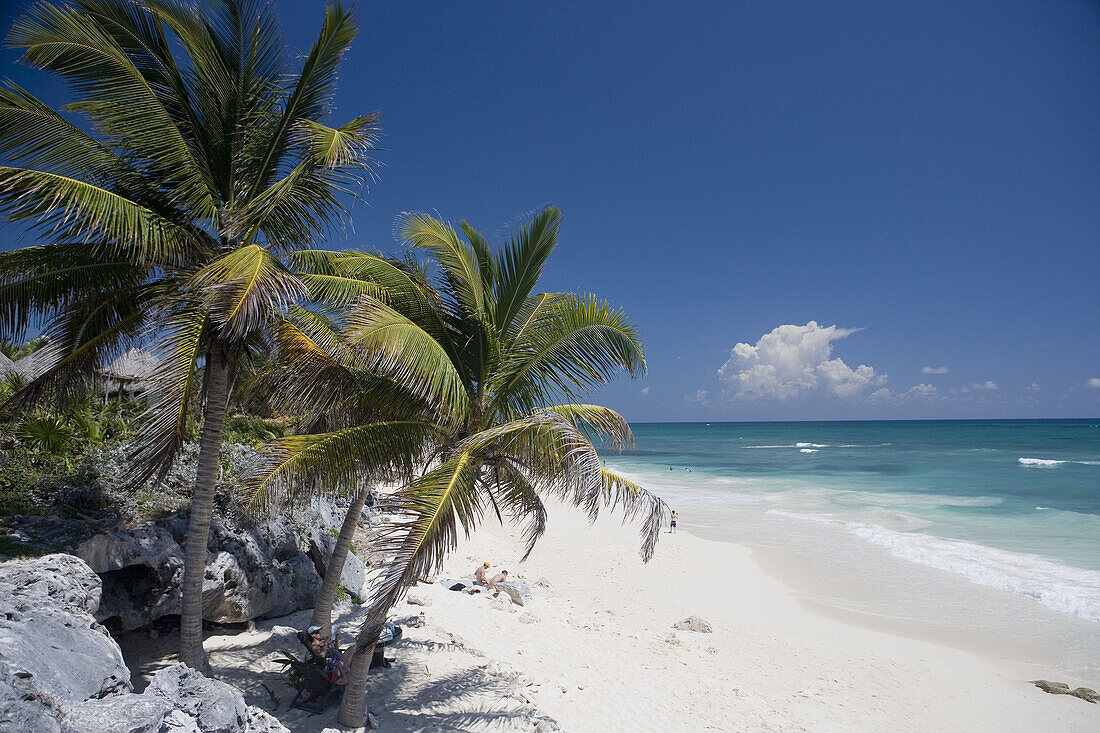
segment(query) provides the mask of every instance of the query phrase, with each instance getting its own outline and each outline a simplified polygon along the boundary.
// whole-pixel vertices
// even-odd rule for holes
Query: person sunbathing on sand
[[[480,566],[475,570],[475,584],[492,587],[486,577],[488,569],[491,567],[490,563],[487,561]]]
[[[488,588],[493,589],[496,584],[507,580],[508,572],[505,570],[498,574],[488,581]]]

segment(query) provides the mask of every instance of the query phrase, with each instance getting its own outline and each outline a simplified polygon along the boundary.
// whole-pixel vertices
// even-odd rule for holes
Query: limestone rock
[[[1075,689],[1070,689],[1066,683],[1056,682],[1045,680],[1034,680],[1030,682],[1049,694],[1062,694],[1077,697],[1091,703],[1100,703],[1100,694],[1089,688],[1080,687]]]
[[[411,593],[406,596],[406,601],[409,605],[426,606],[431,606],[431,599],[425,596],[418,594]]]
[[[0,686],[13,691],[16,699],[34,698],[45,702],[48,709],[61,710],[69,703],[130,689],[130,674],[117,643],[91,615],[98,607],[100,592],[99,579],[84,562],[69,555],[57,554],[31,560],[11,561],[0,565]],[[25,708],[21,716],[36,717],[38,713]],[[0,710],[0,720],[4,720],[4,711]]]
[[[247,718],[247,708],[242,695],[228,684],[208,678],[183,664],[178,665],[159,671],[153,678],[143,696],[151,696],[167,702],[170,708],[180,710],[195,719],[200,729],[206,733],[230,733],[243,729]]]
[[[496,610],[505,611],[510,611],[512,604],[510,599],[507,595],[503,593],[493,598],[490,602],[490,607]]]
[[[513,603],[522,606],[526,605],[534,599],[529,586],[526,581],[518,580],[509,580],[496,583],[494,587],[507,593]]]
[[[265,711],[247,706],[241,693],[224,682],[209,679],[181,664],[157,672],[144,694],[131,693],[130,676],[116,642],[92,616],[100,608],[100,579],[85,562],[73,556],[61,554],[0,564],[0,726],[4,729],[58,733],[290,733]]]
[[[691,631],[699,633],[712,633],[712,628],[709,622],[698,616],[692,615],[674,624],[673,627],[675,629]]]
[[[539,617],[529,612],[526,612],[520,616],[518,620],[522,623],[528,624],[532,624],[537,623],[540,621]]]
[[[316,501],[293,518],[283,516],[245,527],[233,527],[220,520],[212,521],[203,594],[203,615],[206,620],[221,623],[239,623],[258,618],[283,616],[312,606],[336,541],[329,530],[343,521],[338,508],[330,501]],[[78,543],[74,552],[102,576],[103,598],[95,618],[102,622],[111,620],[125,630],[140,628],[163,616],[179,613],[187,519],[182,513],[129,528],[118,528],[96,534]],[[360,559],[350,552],[341,575],[341,584],[357,596],[364,597],[365,569]]]
[[[159,733],[165,726],[166,719],[172,710],[167,701],[150,696],[129,693],[109,696],[105,698],[88,700],[70,708],[62,718],[62,733],[85,733],[92,730],[101,733]],[[187,728],[174,727],[167,730],[179,731]],[[176,719],[181,724],[184,716]]]

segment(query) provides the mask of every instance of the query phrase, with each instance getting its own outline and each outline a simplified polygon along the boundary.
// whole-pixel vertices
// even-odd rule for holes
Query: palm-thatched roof
[[[32,381],[41,375],[45,370],[45,349],[39,349],[14,362],[13,366],[16,372],[20,374],[26,381]]]
[[[16,369],[15,364],[12,360],[2,353],[0,353],[0,379],[17,370]]]
[[[149,380],[157,368],[159,361],[153,354],[132,347],[100,372],[106,381],[106,388],[109,393],[116,391],[134,394],[146,391]]]
[[[158,365],[158,360],[154,355],[136,348],[131,348],[101,371],[106,378],[121,382],[146,381],[153,373]]]

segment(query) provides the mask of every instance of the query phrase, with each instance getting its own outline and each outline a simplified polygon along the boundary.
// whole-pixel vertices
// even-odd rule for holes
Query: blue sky
[[[428,209],[497,234],[518,216],[552,202],[566,214],[559,247],[544,279],[544,289],[594,291],[625,310],[641,327],[650,366],[644,379],[616,381],[596,396],[634,421],[871,418],[1100,416],[1100,84],[1100,4],[1089,2],[948,2],[556,3],[360,3],[363,30],[343,65],[335,121],[380,108],[386,136],[379,179],[353,211],[353,231],[332,236],[329,247],[366,245],[394,251],[393,218],[403,210]],[[305,51],[320,25],[323,3],[278,2],[291,44]],[[3,51],[1,72],[58,104],[66,94],[51,78],[14,65],[15,53]],[[0,248],[29,243],[0,229]]]

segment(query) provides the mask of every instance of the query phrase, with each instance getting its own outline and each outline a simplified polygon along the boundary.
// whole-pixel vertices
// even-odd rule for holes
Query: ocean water
[[[708,537],[736,541],[792,556],[804,571],[795,586],[812,602],[866,617],[903,621],[1021,661],[1036,661],[1088,679],[1100,678],[1100,420],[635,424],[636,451],[603,457],[607,465],[662,496],[680,514],[681,526]]]

